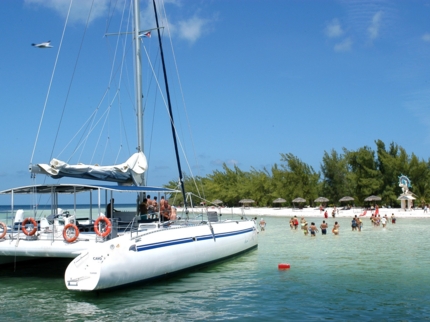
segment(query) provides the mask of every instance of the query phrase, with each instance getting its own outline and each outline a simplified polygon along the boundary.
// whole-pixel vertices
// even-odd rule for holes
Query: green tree
[[[322,177],[323,175],[322,184],[322,194],[329,199],[335,203],[337,203],[339,199],[347,195],[353,196],[354,192],[354,186],[350,176],[348,172],[348,164],[346,158],[342,154],[338,154],[335,150],[332,150],[330,154],[325,151],[323,157],[321,167]]]
[[[381,174],[377,167],[374,150],[366,146],[354,151],[349,151],[344,149],[345,156],[351,171],[353,174],[350,179],[354,181],[355,191],[354,195],[355,195],[359,203],[368,196],[380,193],[383,183]]]
[[[280,166],[286,171],[286,182],[289,184],[286,188],[286,196],[290,201],[297,197],[301,197],[313,204],[313,200],[317,199],[320,188],[320,184],[319,182],[320,174],[315,172],[312,167],[303,162],[291,153],[281,154],[281,162],[286,162]]]

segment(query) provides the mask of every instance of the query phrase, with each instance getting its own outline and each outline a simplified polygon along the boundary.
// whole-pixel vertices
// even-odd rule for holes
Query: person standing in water
[[[315,237],[317,232],[318,232],[318,230],[314,222],[311,222],[310,230],[311,236],[311,237]]]
[[[325,221],[324,219],[322,223],[320,226],[321,231],[322,235],[326,235],[327,231],[328,225]]]
[[[339,234],[339,230],[340,226],[337,221],[336,221],[333,227],[332,232],[334,235],[338,235]]]
[[[266,223],[262,217],[259,224],[260,228],[260,231],[265,231]]]

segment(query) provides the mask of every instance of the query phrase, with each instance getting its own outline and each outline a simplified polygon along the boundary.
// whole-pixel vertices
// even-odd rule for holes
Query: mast
[[[166,93],[168,104],[169,118],[170,118],[172,134],[174,142],[175,152],[177,163],[178,169],[181,188],[182,193],[184,202],[184,207],[186,211],[187,208],[186,196],[183,177],[178,150],[177,141],[173,117],[171,102],[168,83],[165,63],[163,50],[160,31],[157,12],[155,0],[153,0],[153,4],[156,22],[156,26],[157,28],[160,51],[164,77],[165,83]]]
[[[143,107],[142,100],[143,96],[142,92],[141,59],[141,51],[139,39],[140,23],[140,19],[139,0],[134,0],[134,28],[133,32],[135,53],[134,61],[135,59],[135,90],[136,96],[137,122],[137,141],[138,145],[137,148],[138,152],[143,152],[144,150],[143,120]],[[145,180],[144,180],[143,184],[146,185]]]

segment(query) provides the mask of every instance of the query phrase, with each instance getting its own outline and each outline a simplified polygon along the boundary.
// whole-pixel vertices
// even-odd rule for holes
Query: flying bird
[[[38,43],[40,44],[34,44],[33,42],[32,46],[39,48],[50,48],[54,47],[50,45],[50,42],[52,41],[47,41],[49,42]]]

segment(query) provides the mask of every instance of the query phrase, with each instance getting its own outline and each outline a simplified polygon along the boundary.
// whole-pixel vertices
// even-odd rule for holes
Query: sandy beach
[[[319,208],[306,208],[300,209],[286,208],[250,207],[231,207],[233,208],[223,207],[219,208],[215,207],[204,208],[200,207],[190,208],[189,213],[199,213],[209,211],[217,211],[228,216],[229,214],[238,215],[255,216],[259,217],[263,216],[282,217],[291,217],[295,216],[300,217],[319,217],[324,218],[324,212],[320,212]],[[399,218],[430,218],[430,211],[424,212],[424,209],[409,210],[405,210],[398,208],[379,208],[379,214],[382,216],[386,215],[390,218],[392,214]],[[354,217],[355,215],[359,216],[364,213],[364,209],[360,208],[353,208],[348,210],[336,209],[336,217]],[[333,208],[329,207],[324,210],[326,210],[329,218],[332,218],[332,214]],[[370,218],[372,211],[368,209],[366,213],[363,217],[366,218]],[[178,208],[178,213],[182,212],[183,208]]]

